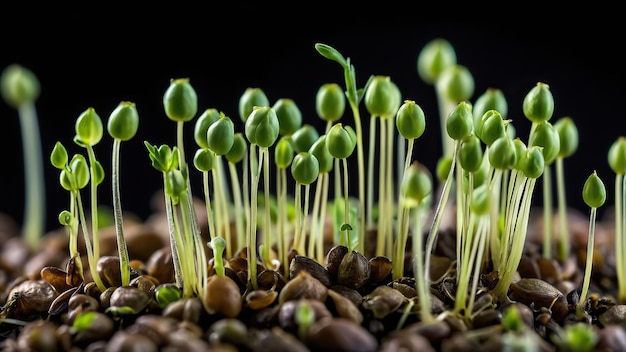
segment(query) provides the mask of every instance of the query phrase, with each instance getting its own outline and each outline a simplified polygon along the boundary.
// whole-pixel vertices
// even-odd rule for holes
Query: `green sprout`
[[[241,162],[245,157],[247,153],[247,146],[245,138],[242,132],[235,132],[233,139],[233,144],[229,152],[225,154],[228,166],[230,176],[235,213],[236,243],[240,246],[246,242],[245,236],[246,234],[244,221],[246,220],[243,202],[244,202],[241,189],[239,175],[237,168],[237,164]]]
[[[578,147],[579,143],[578,130],[574,121],[571,117],[566,116],[559,119],[555,122],[554,127],[559,136],[560,147],[559,152],[555,161],[556,173],[558,204],[558,209],[560,228],[560,233],[558,238],[557,259],[561,262],[565,262],[570,253],[569,233],[568,222],[565,186],[564,159],[574,154]]]
[[[115,224],[117,238],[118,252],[120,259],[120,269],[122,286],[128,286],[130,283],[130,268],[128,251],[125,240],[122,213],[119,179],[120,168],[119,164],[120,150],[121,142],[129,140],[134,137],[137,131],[139,122],[139,118],[135,103],[126,101],[121,101],[113,111],[110,116],[107,125],[108,132],[113,139],[112,164],[112,176],[113,204]]]
[[[366,210],[365,205],[366,200],[365,193],[365,166],[363,146],[363,134],[362,130],[359,106],[361,100],[374,76],[370,77],[364,88],[358,89],[356,85],[356,74],[354,66],[350,63],[350,58],[345,58],[341,53],[331,46],[321,43],[316,43],[315,48],[323,57],[336,62],[342,66],[344,73],[346,88],[345,94],[353,114],[355,134],[356,139],[355,144],[357,151],[358,174],[359,186],[358,185],[360,220],[360,228],[364,230],[359,232],[359,239],[357,243],[357,250],[363,252],[364,245],[365,215]],[[348,208],[347,201],[346,208]]]
[[[608,153],[608,163],[615,175],[615,244],[616,270],[618,285],[618,302],[626,302],[626,230],[624,222],[626,218],[626,192],[624,175],[626,174],[626,137],[620,135],[610,147]]]
[[[305,255],[304,242],[304,236],[308,230],[307,222],[309,213],[310,185],[317,180],[319,173],[319,161],[311,152],[298,152],[295,156],[291,165],[291,172],[293,177],[296,182],[295,198],[296,216],[295,232],[293,246],[297,254]],[[302,193],[304,193],[304,199],[302,202]],[[308,240],[313,241],[313,239]]]
[[[593,326],[585,323],[579,322],[557,329],[557,332],[550,335],[551,339],[560,350],[574,352],[589,352],[593,351],[598,341],[598,335],[596,334]]]
[[[378,234],[376,250],[376,255],[384,255],[391,256],[392,251],[393,213],[393,205],[394,198],[392,186],[393,158],[394,118],[401,103],[401,94],[396,84],[387,76],[378,75],[373,77],[365,92],[364,101],[365,106],[370,115],[370,130],[368,160],[367,190],[366,229],[373,227],[372,212],[373,205],[374,163],[376,152],[376,146],[380,146],[378,172],[378,197],[379,211],[377,219],[377,228]],[[379,143],[376,142],[376,124],[377,118],[379,123]]]
[[[275,147],[275,163],[277,168],[276,179],[276,190],[278,199],[277,242],[279,257],[283,267],[283,276],[288,277],[289,272],[287,242],[287,227],[288,223],[287,218],[287,213],[285,206],[287,199],[287,175],[286,170],[291,164],[294,158],[294,149],[289,137],[281,137]]]
[[[257,246],[256,242],[257,204],[257,194],[262,171],[264,171],[265,199],[265,229],[266,241],[271,233],[270,225],[269,168],[269,147],[275,143],[279,134],[279,123],[275,112],[270,106],[255,106],[245,122],[245,133],[246,137],[250,143],[249,156],[249,160],[250,164],[249,168],[252,179],[250,191],[250,214],[247,228],[248,272],[249,280],[254,290],[258,288],[256,273],[256,269],[257,261],[256,256]],[[266,247],[270,245],[269,242],[265,242]],[[267,165],[264,170],[263,165]]]
[[[324,260],[325,255],[324,248],[324,233],[325,219],[327,211],[329,184],[329,173],[333,168],[334,160],[326,147],[326,134],[319,137],[310,148],[309,152],[317,158],[319,165],[319,173],[316,185],[315,196],[312,215],[311,236],[309,243],[308,253],[315,258],[321,264]]]
[[[40,84],[38,78],[31,70],[18,64],[13,64],[6,67],[0,75],[0,92],[6,103],[17,109],[19,118],[24,158],[25,192],[25,206],[22,232],[27,246],[32,252],[40,246],[40,239],[43,235],[45,230],[45,190],[42,154],[38,118],[35,102],[40,94]]]
[[[576,307],[576,316],[580,318],[584,317],[585,313],[584,308],[590,283],[593,263],[593,257],[595,228],[597,209],[603,205],[606,199],[606,189],[603,182],[594,170],[591,175],[587,178],[583,186],[582,195],[584,202],[591,208],[590,212],[589,227],[587,245],[585,270],[583,279],[581,292],[578,303]]]

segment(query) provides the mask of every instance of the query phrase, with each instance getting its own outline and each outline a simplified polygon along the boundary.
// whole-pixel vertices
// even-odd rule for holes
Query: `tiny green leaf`
[[[206,148],[201,148],[197,150],[194,155],[193,162],[195,168],[202,172],[207,172],[213,169],[214,165],[215,154],[210,150]]]
[[[98,185],[102,183],[105,177],[105,173],[104,169],[102,165],[99,161],[95,160],[94,163],[94,174],[92,175],[92,179],[95,185]]]
[[[316,43],[315,48],[322,56],[330,60],[332,60],[340,64],[345,70],[349,64],[342,54],[334,48],[326,44]]]
[[[174,169],[178,168],[178,156],[177,147],[170,148],[170,147],[166,145],[162,145],[158,148],[152,145],[145,140],[144,143],[149,152],[149,157],[151,161],[154,168],[162,172],[167,172]]]
[[[446,120],[446,130],[448,134],[452,139],[457,141],[466,138],[471,134],[473,128],[472,111],[472,105],[466,101],[460,101],[455,107],[448,116]]]
[[[282,137],[277,143],[275,147],[275,163],[279,169],[286,169],[292,163],[294,156],[294,149],[290,140],[290,137]]]
[[[496,110],[505,118],[508,114],[508,103],[501,89],[494,88],[487,88],[484,93],[477,98],[473,105],[473,114],[474,128],[477,129],[485,112],[492,110]]]
[[[216,121],[220,118],[220,113],[217,109],[211,108],[206,108],[203,113],[199,116],[194,125],[194,139],[197,145],[201,148],[209,148],[207,141],[207,132],[210,126]]]
[[[626,137],[620,135],[613,143],[609,148],[608,157],[608,161],[609,165],[614,172],[619,175],[626,174]]]
[[[56,168],[62,170],[66,167],[68,160],[68,154],[66,149],[61,142],[57,141],[54,146],[50,156],[50,160],[52,165]]]
[[[597,174],[598,173],[594,170],[592,174],[588,177],[584,184],[582,194],[584,202],[591,208],[598,208],[603,205],[606,199],[606,191],[605,186],[603,182]]]
[[[181,299],[182,296],[179,288],[173,284],[162,284],[157,286],[155,290],[155,298],[159,307],[163,309],[171,303],[175,302]]]
[[[302,126],[302,114],[299,108],[293,99],[286,98],[278,99],[272,107],[275,111],[279,121],[279,131],[280,135],[284,136],[292,134]]]
[[[334,158],[345,159],[351,155],[356,145],[356,135],[350,126],[344,126],[340,123],[337,123],[332,126],[327,135],[326,144],[327,149]]]
[[[435,38],[430,41],[423,47],[418,56],[417,63],[417,70],[418,74],[423,81],[428,84],[434,84],[444,70],[451,66],[456,65],[457,61],[456,53],[453,47],[449,41],[443,38]]]
[[[78,144],[82,146],[93,146],[100,142],[103,135],[103,124],[101,119],[93,107],[89,107],[78,116],[75,125],[75,129],[76,135],[75,140],[79,142]]]
[[[579,136],[577,127],[573,119],[568,116],[566,116],[559,119],[554,123],[554,127],[559,135],[560,147],[558,155],[560,157],[568,157],[574,154],[578,147],[579,143]]]
[[[191,84],[189,78],[180,78],[176,79],[171,79],[170,84],[166,90],[163,97],[163,104],[166,115],[170,120],[177,122],[183,122],[190,121],[196,115],[198,107],[197,93]]]
[[[250,143],[255,144],[261,147],[269,147],[275,143],[279,134],[279,126],[278,119],[274,110],[268,106],[264,106],[262,107],[255,107],[249,116],[245,123],[245,134]]]
[[[230,150],[234,142],[234,125],[230,118],[220,112],[220,118],[209,126],[207,133],[207,144],[209,149],[213,151],[217,155],[224,155]]]
[[[308,185],[314,182],[317,178],[319,174],[319,163],[316,157],[312,154],[308,152],[300,152],[295,156],[291,165],[291,170],[293,178],[300,184]]]
[[[401,103],[401,94],[399,89],[389,76],[376,75],[365,91],[364,102],[366,108],[370,115],[376,117],[387,118],[395,116]]]
[[[72,188],[74,190],[83,189],[88,183],[90,178],[90,174],[88,164],[84,156],[80,154],[75,154],[72,158],[69,164],[69,169],[71,170]]]
[[[308,151],[315,141],[317,141],[319,137],[319,133],[315,127],[308,124],[302,126],[291,135],[291,140],[294,150],[296,153]]]
[[[326,83],[319,88],[316,94],[316,111],[318,116],[325,121],[332,123],[337,121],[344,115],[346,104],[346,99],[345,94],[341,86],[336,83]]]
[[[244,136],[242,132],[236,132],[233,137],[233,144],[230,149],[225,155],[225,158],[231,163],[237,163],[243,159],[246,153],[247,149],[247,144]]]
[[[122,101],[118,105],[113,111],[110,116],[107,125],[108,133],[115,139],[126,141],[134,137],[138,130],[139,116],[134,102]]]
[[[0,75],[0,91],[6,103],[15,108],[34,102],[40,96],[40,82],[34,73],[27,68],[18,64],[12,64],[4,68],[4,69]]]
[[[58,218],[59,223],[62,225],[67,226],[71,226],[72,223],[74,218],[70,212],[66,210],[63,210],[63,211],[59,213]]]
[[[526,95],[523,101],[523,112],[527,119],[534,123],[538,123],[550,120],[553,114],[554,108],[554,99],[551,91],[549,85],[541,82],[538,82]]]
[[[97,316],[97,312],[93,311],[86,311],[79,313],[75,318],[72,327],[74,330],[79,332],[88,330],[92,327],[92,323],[93,323]]]
[[[309,152],[313,154],[318,160],[319,164],[319,173],[327,173],[331,171],[333,167],[333,156],[329,152],[326,146],[326,135],[321,135],[313,144],[309,149]]]
[[[238,112],[242,121],[245,123],[252,112],[255,106],[261,107],[262,106],[270,106],[270,102],[265,93],[261,88],[255,87],[248,87],[241,96],[239,100],[238,107]]]
[[[396,126],[399,133],[406,139],[417,139],[424,133],[426,124],[424,111],[414,100],[405,100],[398,110],[396,118]]]
[[[438,79],[436,85],[438,91],[443,92],[447,100],[458,102],[470,99],[474,92],[475,86],[473,77],[468,68],[462,65],[456,64],[444,70]]]

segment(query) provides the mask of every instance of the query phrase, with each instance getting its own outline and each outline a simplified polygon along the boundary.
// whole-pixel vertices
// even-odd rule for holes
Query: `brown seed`
[[[263,309],[268,307],[276,301],[278,296],[278,292],[274,290],[253,290],[245,295],[245,305],[249,308],[255,310]]]
[[[122,287],[117,287],[113,292],[110,297],[110,307],[130,307],[136,315],[141,312],[150,304],[152,300],[149,295],[136,287],[130,286],[124,286]]]
[[[238,316],[242,309],[243,305],[241,292],[238,285],[228,276],[213,275],[209,277],[202,301],[205,311],[211,314],[218,314],[228,318],[234,318]]]
[[[40,272],[41,278],[49,283],[59,292],[63,292],[67,290],[73,286],[66,282],[67,272],[57,267],[51,266],[47,266],[42,268]]]
[[[345,297],[337,292],[333,290],[328,290],[328,295],[332,304],[331,310],[332,308],[337,312],[337,316],[348,319],[357,324],[361,324],[364,319],[363,315],[357,306],[349,299]]]
[[[331,281],[330,275],[327,269],[316,261],[308,257],[300,255],[296,255],[290,262],[289,270],[289,274],[290,278],[297,276],[300,271],[305,271],[315,278],[319,280],[323,284],[329,288]]]
[[[101,312],[85,312],[78,315],[77,318],[82,314],[94,314],[93,319],[91,319],[89,325],[81,327],[81,329],[77,331],[74,337],[74,343],[79,345],[86,344],[96,341],[109,339],[113,335],[114,329],[114,322],[109,316]]]
[[[47,281],[41,280],[25,280],[10,290],[8,300],[3,308],[10,307],[14,307],[12,317],[18,318],[22,316],[27,316],[47,313],[53,301],[60,294]]]
[[[313,349],[323,351],[328,351],[332,350],[350,352],[350,351],[359,352],[375,352],[378,348],[378,342],[372,334],[362,326],[344,318],[330,318],[317,321],[310,327],[307,340],[309,345],[313,347]]]
[[[310,299],[316,299],[323,302],[326,300],[328,288],[315,278],[305,271],[301,271],[299,274],[287,282],[279,294],[279,304],[282,304],[290,300],[307,298]]]
[[[369,280],[371,272],[371,267],[369,261],[360,253],[353,250],[349,252],[342,258],[337,275],[337,283],[349,287],[357,289],[363,286]]]
[[[523,278],[518,281],[511,284],[510,289],[510,296],[511,300],[520,302],[529,306],[532,304],[536,309],[543,308],[549,308],[552,312],[552,318],[560,322],[568,313],[568,308],[567,301],[563,293],[545,281],[534,278]]]
[[[365,296],[362,305],[364,309],[371,311],[376,318],[380,319],[394,312],[406,301],[406,297],[399,291],[385,285],[376,287],[370,294]]]
[[[390,259],[384,256],[376,256],[369,259],[371,271],[369,282],[374,284],[378,284],[384,281],[389,279],[392,271],[392,263]]]

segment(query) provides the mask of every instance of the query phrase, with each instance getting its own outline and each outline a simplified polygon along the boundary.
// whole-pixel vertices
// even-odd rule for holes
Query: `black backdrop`
[[[560,11],[548,13],[542,8],[510,8],[503,15],[459,8],[439,9],[381,3],[375,8],[364,8],[360,5],[309,3],[271,7],[258,3],[233,2],[219,6],[190,7],[183,2],[160,8],[103,7],[85,8],[59,4],[16,8],[6,6],[1,23],[0,68],[16,61],[36,72],[43,87],[37,106],[41,127],[47,185],[48,228],[57,228],[56,215],[67,206],[67,194],[57,183],[58,173],[47,161],[55,141],[61,141],[73,152],[82,151],[72,143],[74,120],[88,107],[94,107],[104,121],[121,100],[135,101],[140,115],[140,129],[134,139],[122,144],[121,165],[122,205],[143,218],[151,212],[149,199],[161,185],[161,175],[151,167],[143,142],[175,144],[175,123],[165,117],[161,100],[170,78],[189,77],[199,96],[199,112],[211,107],[225,112],[243,130],[237,111],[237,101],[247,86],[262,87],[272,103],[283,96],[295,99],[307,123],[322,125],[314,110],[314,94],[322,83],[337,82],[343,85],[343,72],[339,65],[320,56],[314,49],[315,42],[324,42],[338,49],[354,63],[359,87],[373,74],[388,75],[398,85],[404,98],[414,100],[426,111],[427,132],[418,140],[414,156],[432,169],[441,150],[434,88],[422,82],[416,73],[416,58],[423,45],[437,36],[450,40],[457,52],[458,62],[468,67],[476,83],[474,99],[488,87],[499,87],[508,99],[509,115],[519,134],[526,141],[529,124],[522,115],[521,101],[538,80],[549,84],[555,99],[554,119],[568,115],[576,119],[581,141],[577,153],[565,162],[569,203],[587,213],[580,194],[585,178],[595,169],[604,180],[612,203],[613,176],[606,162],[607,149],[619,135],[625,134],[623,101],[625,76],[617,24],[611,21],[614,11],[585,9],[576,17]],[[2,169],[0,176],[0,210],[21,221],[23,189],[22,153],[17,112],[1,101],[0,114],[4,139],[0,138]],[[106,136],[95,150],[106,170],[110,170],[111,140]],[[101,202],[110,203],[110,178],[100,188]],[[202,192],[199,177],[194,185],[196,193]],[[188,154],[196,146],[188,139]],[[345,120],[350,123],[351,113],[347,110]],[[362,124],[367,127],[367,113]],[[191,137],[191,123],[186,129]],[[541,195],[534,198],[540,205]]]

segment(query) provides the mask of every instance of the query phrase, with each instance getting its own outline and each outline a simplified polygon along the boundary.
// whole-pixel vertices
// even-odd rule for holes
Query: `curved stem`
[[[121,140],[115,138],[113,142],[112,161],[112,195],[113,207],[117,241],[118,252],[120,261],[120,269],[122,286],[128,286],[130,283],[130,270],[129,257],[127,247],[125,240],[124,233],[120,192],[119,177],[119,159]],[[94,240],[94,248],[95,246],[95,239]]]

